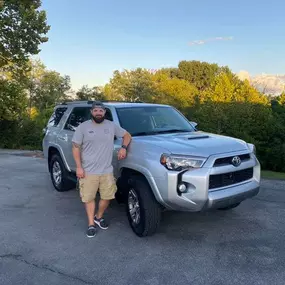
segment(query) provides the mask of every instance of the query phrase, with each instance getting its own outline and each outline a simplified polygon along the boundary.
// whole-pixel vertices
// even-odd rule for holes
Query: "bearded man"
[[[91,109],[91,113],[92,119],[85,121],[77,127],[72,140],[73,146],[72,150],[74,159],[76,163],[76,174],[79,181],[79,189],[81,200],[85,205],[88,221],[87,237],[93,237],[97,234],[97,225],[102,229],[108,229],[108,224],[102,216],[109,205],[110,201],[115,198],[115,194],[117,190],[116,183],[113,174],[112,160],[114,148],[114,136],[123,138],[122,146],[118,152],[118,160],[126,158],[127,147],[131,141],[131,136],[127,131],[111,121],[105,119],[106,108],[101,102],[93,102]],[[95,216],[95,200],[98,190],[100,194],[99,208]]]

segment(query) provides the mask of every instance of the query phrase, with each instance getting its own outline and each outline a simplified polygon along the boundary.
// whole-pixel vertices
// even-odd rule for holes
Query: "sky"
[[[226,65],[234,72],[246,70],[253,75],[264,73],[269,74],[284,74],[285,58],[285,19],[284,15],[285,5],[285,0],[240,0],[236,1],[222,0],[152,0],[137,1],[131,0],[42,0],[42,9],[46,10],[47,16],[47,21],[51,28],[48,34],[49,41],[41,46],[41,51],[38,56],[48,68],[70,76],[73,90],[77,90],[84,85],[91,87],[106,84],[115,70],[132,69],[139,67],[151,69],[158,69],[164,67],[176,67],[181,60],[197,60]],[[202,41],[198,45],[196,41]]]

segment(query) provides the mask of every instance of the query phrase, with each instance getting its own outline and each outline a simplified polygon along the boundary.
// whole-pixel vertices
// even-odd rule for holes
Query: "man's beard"
[[[92,116],[93,120],[97,123],[102,123],[104,121],[105,117],[106,116]]]

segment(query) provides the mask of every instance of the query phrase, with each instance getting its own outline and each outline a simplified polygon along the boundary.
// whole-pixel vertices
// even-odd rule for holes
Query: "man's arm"
[[[122,146],[128,147],[128,146],[130,143],[132,138],[129,132],[128,132],[123,128],[120,126],[116,124],[114,124],[115,126],[115,136],[118,137],[123,138]]]
[[[127,153],[127,147],[128,147],[130,143],[132,138],[129,132],[128,132],[124,129],[116,124],[115,125],[115,134],[117,137],[121,137],[123,138],[122,147],[120,149],[118,153],[118,159],[120,160],[125,158]]]
[[[130,143],[132,138],[129,132],[125,131],[125,135],[124,133],[123,138],[122,146],[127,148]]]
[[[76,165],[77,168],[82,168],[81,159],[81,145],[77,143],[73,142],[72,145],[72,151],[73,155]]]

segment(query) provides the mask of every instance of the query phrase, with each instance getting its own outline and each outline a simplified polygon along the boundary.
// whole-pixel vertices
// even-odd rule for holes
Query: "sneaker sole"
[[[96,236],[96,234],[91,236],[90,236],[86,234],[86,235],[88,238],[92,238]]]
[[[94,221],[100,228],[104,230],[108,229],[108,227],[102,227],[99,222],[98,223],[95,219]]]

